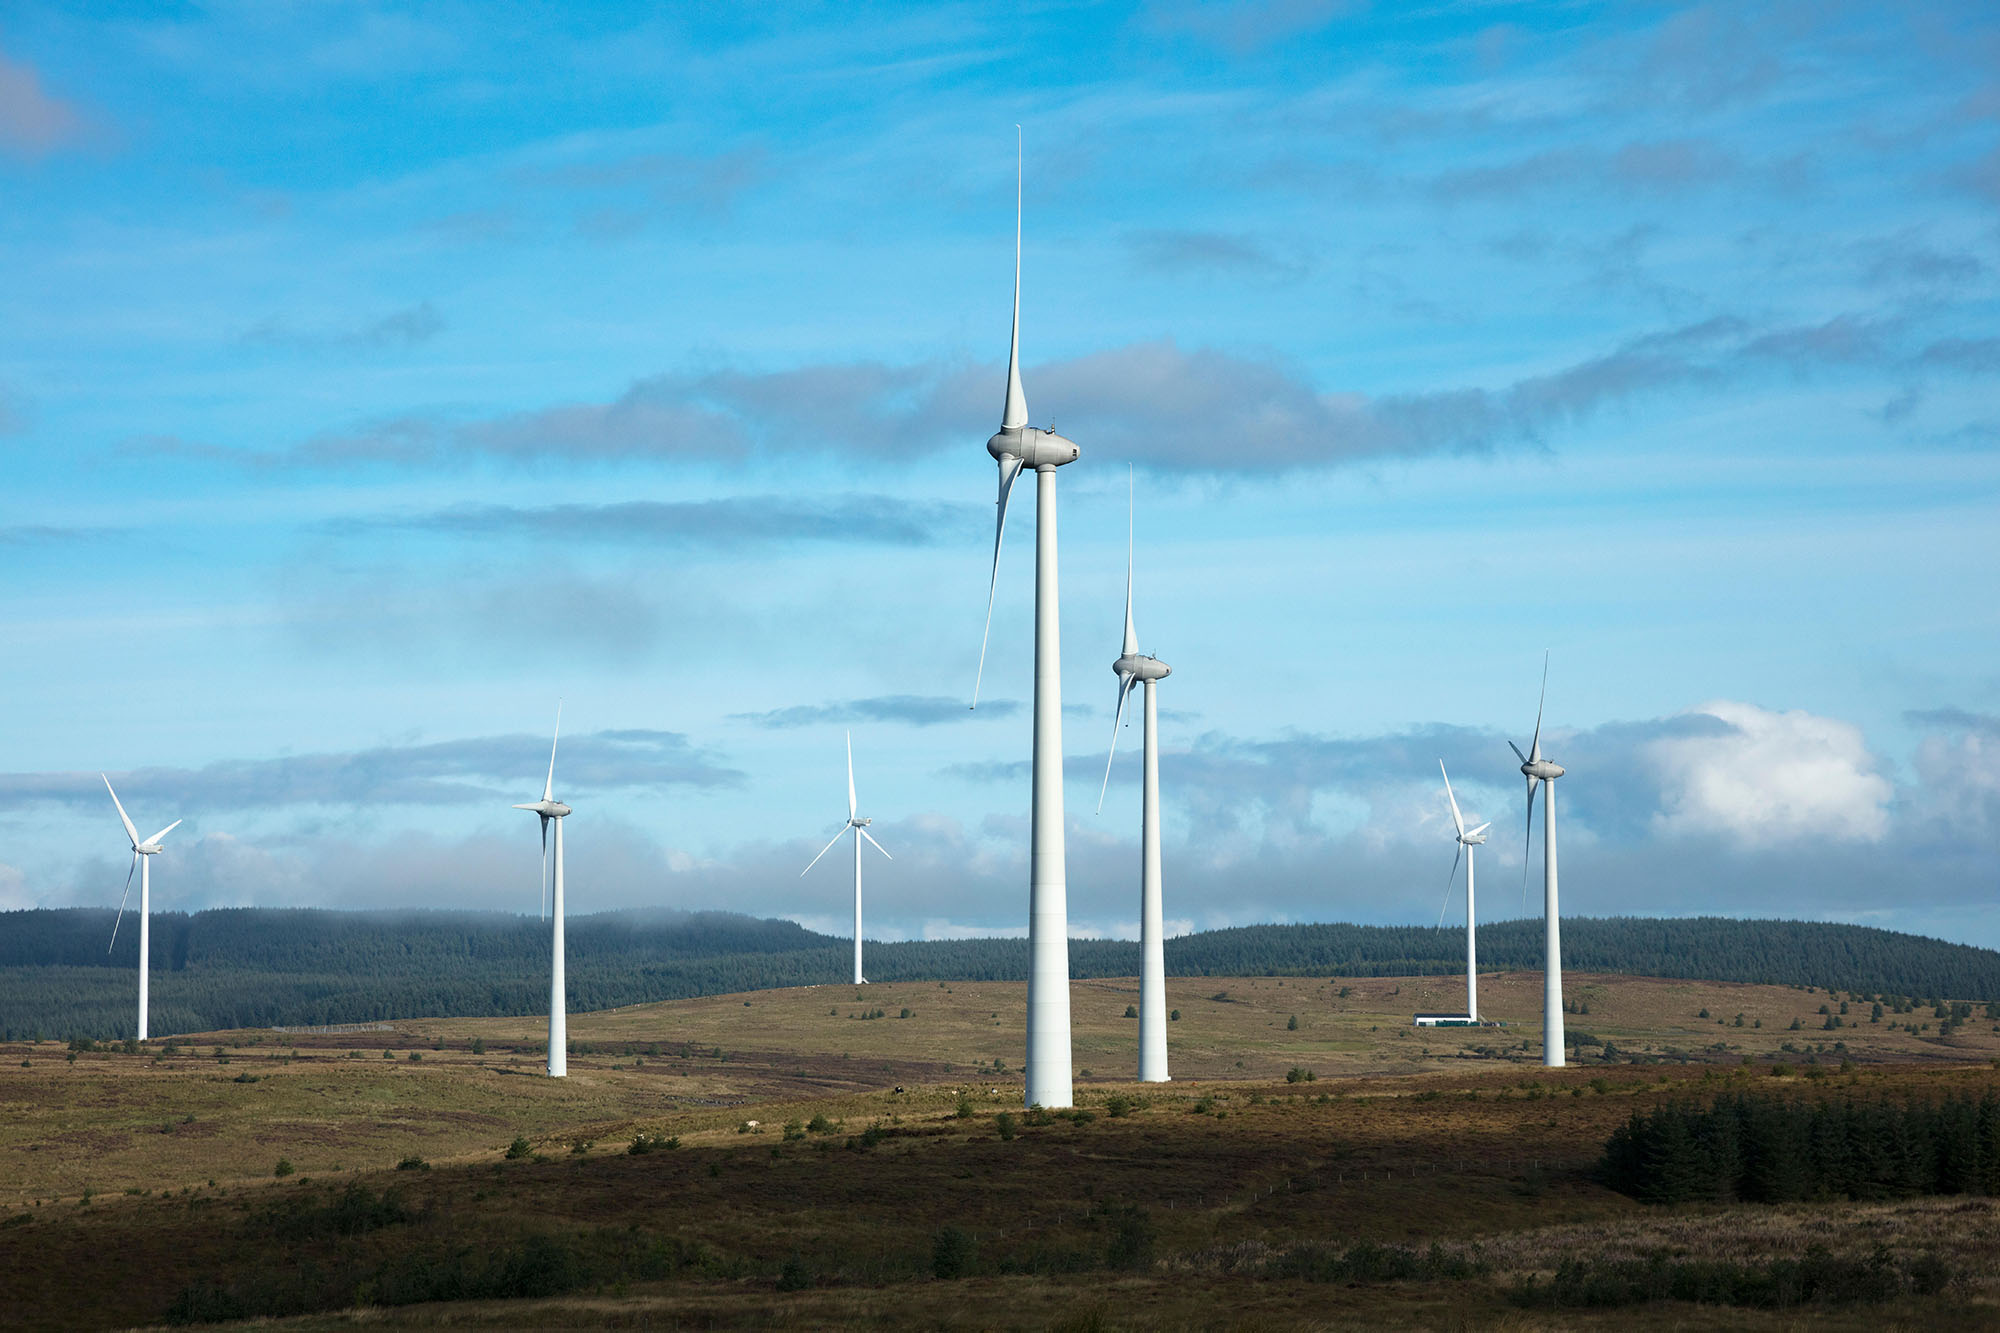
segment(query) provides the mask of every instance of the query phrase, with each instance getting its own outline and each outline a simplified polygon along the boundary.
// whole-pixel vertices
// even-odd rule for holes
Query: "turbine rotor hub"
[[[989,439],[987,446],[989,454],[997,460],[1013,457],[1021,460],[1024,466],[1036,469],[1059,466],[1076,461],[1080,454],[1079,446],[1055,432],[1031,427],[1004,428]]]
[[[1122,677],[1130,677],[1138,681],[1155,681],[1163,679],[1171,674],[1172,667],[1156,658],[1135,654],[1128,654],[1120,657],[1113,665],[1114,672]]]
[[[1529,778],[1552,781],[1565,775],[1566,770],[1561,766],[1545,759],[1537,759],[1520,765],[1520,771]]]

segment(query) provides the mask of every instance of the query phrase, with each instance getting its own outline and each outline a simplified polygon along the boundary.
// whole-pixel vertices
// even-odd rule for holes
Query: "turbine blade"
[[[865,839],[886,857],[893,860],[893,857],[869,834],[865,828],[856,828],[861,836]]]
[[[131,883],[138,867],[139,855],[135,850],[124,889],[119,910],[114,922],[114,930],[107,948],[107,955],[114,949],[119,926],[122,922],[122,916],[128,902]]]
[[[545,780],[544,802],[553,800],[552,794],[553,774],[555,763],[557,746],[559,742],[560,720],[562,703],[559,699],[558,712],[556,716],[555,735],[552,741],[551,756],[547,779]]]
[[[100,777],[104,780],[107,790],[111,795],[121,821],[134,847],[139,846],[139,839],[133,824],[123,807],[109,781],[107,776],[101,773]]]
[[[1528,757],[1519,750],[1518,746],[1510,740],[1508,742],[1510,748],[1517,756],[1524,765],[1529,762]]]
[[[1108,779],[1115,753],[1116,744],[1122,719],[1122,711],[1135,678],[1121,674],[1111,745],[1107,758],[1107,765],[1096,812],[1101,813],[1102,805],[1108,790]]]
[[[1439,759],[1440,767],[1446,787],[1448,800],[1455,828],[1460,838],[1465,837],[1465,828],[1460,811],[1456,804],[1455,799],[1443,761]]]
[[[1546,695],[1546,686],[1548,670],[1548,654],[1545,649],[1545,667],[1540,696],[1538,700],[1538,709],[1535,730],[1530,750],[1531,759],[1540,760],[1539,739],[1539,733],[1541,728]]]
[[[1491,821],[1488,821],[1478,826],[1467,831],[1465,835],[1468,838],[1476,837],[1482,834],[1491,827]]]
[[[1016,263],[1007,386],[1003,408],[1002,430],[1018,429],[1027,426],[1028,416],[1019,368],[1019,339],[1021,275],[1022,149],[1019,126],[1017,126],[1017,210]]]
[[[1023,466],[1021,459],[1010,456],[999,459],[999,470],[996,527],[991,576],[989,583],[989,599],[972,704],[975,710],[980,686],[983,681],[983,664],[990,636],[991,619],[997,585],[997,574],[1009,497],[1012,486]]]
[[[1527,780],[1526,821],[1524,832],[1524,858],[1522,882],[1522,898],[1523,910],[1526,911],[1526,887],[1530,861],[1529,854],[1531,843],[1533,811],[1539,780],[1530,776]]]
[[[849,816],[850,821],[855,817],[857,810],[857,803],[853,772],[851,738],[851,730],[847,735],[847,765]]]
[[[1135,516],[1135,503],[1131,471],[1128,467],[1128,561],[1123,654],[1127,656],[1137,655],[1138,645],[1133,617],[1133,555]]]
[[[148,843],[157,844],[165,836],[184,821],[178,819],[147,839]]]
[[[1464,850],[1463,845],[1459,844],[1455,850],[1454,863],[1447,881],[1446,895],[1441,907],[1437,925],[1441,928],[1443,915],[1448,908],[1451,901],[1459,862]]]
[[[801,878],[837,843],[851,825],[843,825],[840,831],[835,834],[833,838],[813,859],[801,873]]]
[[[548,894],[549,886],[548,863],[548,833],[549,817],[544,814],[540,820],[542,851],[542,866],[540,886],[541,898],[541,918],[546,921],[548,914]]]

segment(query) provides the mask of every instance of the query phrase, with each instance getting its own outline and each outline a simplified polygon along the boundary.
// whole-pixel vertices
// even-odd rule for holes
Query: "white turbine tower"
[[[1464,858],[1467,871],[1466,946],[1467,952],[1467,1017],[1475,1023],[1478,1019],[1476,984],[1477,965],[1474,849],[1486,841],[1485,833],[1490,826],[1490,820],[1468,831],[1463,820],[1441,758],[1440,769],[1443,776],[1455,832],[1456,847],[1451,875],[1448,879],[1445,906],[1448,907],[1460,857]],[[1444,908],[1442,906],[1439,921],[1441,927]]]
[[[548,892],[549,840],[550,824],[554,823],[554,873],[551,897],[553,908],[551,993],[548,1032],[547,1075],[551,1077],[566,1077],[566,1009],[564,907],[564,853],[562,819],[572,812],[571,807],[553,799],[553,774],[560,727],[561,706],[559,702],[549,768],[542,798],[538,802],[517,804],[513,808],[536,812],[540,818],[543,852],[543,888]]]
[[[1566,773],[1564,768],[1542,757],[1539,738],[1546,695],[1547,656],[1535,730],[1529,752],[1525,755],[1510,741],[1510,747],[1521,761],[1520,769],[1527,781],[1526,828],[1524,834],[1524,889],[1527,871],[1526,859],[1532,832],[1534,801],[1538,786],[1546,782],[1548,789],[1544,809],[1545,921],[1544,996],[1544,1066],[1553,1068],[1565,1065],[1558,886],[1555,781]]]
[[[182,821],[178,819],[150,837],[142,841],[105,775],[100,774],[113,800],[121,822],[131,844],[133,858],[107,953],[115,946],[116,936],[129,895],[133,871],[139,871],[141,886],[141,902],[139,910],[139,978],[136,1037],[141,1042],[149,1040],[150,888],[150,858],[162,852],[161,839]]]
[[[1079,446],[1054,432],[1030,427],[1019,367],[1021,239],[1021,174],[1017,143],[1017,235],[1012,334],[1001,429],[988,440],[987,451],[998,462],[998,510],[988,608],[973,701],[976,706],[997,583],[998,564],[1010,489],[1024,466],[1036,471],[1037,526],[1029,931],[1031,959],[1027,1009],[1026,1104],[1067,1109],[1073,1102],[1067,930],[1057,559],[1056,468],[1077,459]]]
[[[862,871],[861,840],[865,839],[886,857],[893,860],[889,853],[866,831],[873,819],[858,817],[852,758],[851,731],[847,738],[848,814],[847,821],[833,838],[801,873],[801,878],[850,830],[854,833],[853,862],[853,980],[856,985],[866,984],[863,968],[862,901]]]
[[[1133,512],[1128,480],[1128,571],[1124,634],[1121,655],[1111,666],[1119,681],[1112,741],[1098,807],[1101,811],[1126,699],[1134,684],[1144,684],[1141,893],[1141,972],[1139,1082],[1169,1082],[1166,1029],[1160,839],[1156,683],[1171,674],[1171,667],[1154,657],[1140,655],[1132,611],[1133,561]]]

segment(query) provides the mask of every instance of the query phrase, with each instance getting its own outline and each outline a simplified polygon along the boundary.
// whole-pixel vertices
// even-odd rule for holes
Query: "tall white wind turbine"
[[[141,1042],[149,1039],[150,890],[150,858],[163,850],[161,840],[183,821],[179,819],[142,841],[106,776],[101,774],[131,845],[133,858],[107,953],[114,949],[116,936],[129,895],[133,871],[138,870],[141,884],[141,901],[139,909],[138,998],[136,1037]]]
[[[853,982],[857,985],[866,984],[863,968],[862,901],[862,869],[861,840],[865,839],[886,857],[893,860],[889,853],[866,831],[873,819],[858,817],[850,731],[847,742],[848,816],[842,827],[801,873],[801,878],[850,830],[854,833],[853,862]]]
[[[1526,860],[1532,832],[1534,802],[1538,786],[1548,784],[1544,809],[1545,925],[1544,994],[1544,1066],[1553,1068],[1565,1065],[1565,1047],[1562,996],[1556,821],[1555,780],[1565,775],[1565,769],[1542,756],[1539,738],[1546,695],[1547,655],[1535,730],[1529,752],[1525,755],[1510,741],[1527,783],[1526,828],[1524,834],[1524,884],[1527,871]]]
[[[548,884],[550,825],[554,825],[554,872],[551,898],[553,910],[551,994],[548,1028],[547,1075],[551,1077],[566,1077],[566,1001],[564,911],[564,851],[562,819],[572,812],[571,807],[553,799],[553,775],[559,735],[561,706],[559,702],[548,773],[542,798],[537,802],[517,804],[513,807],[534,812],[539,815],[543,850],[543,883],[546,891]]]
[[[1036,471],[1037,525],[1029,932],[1031,955],[1027,1017],[1026,1104],[1062,1109],[1073,1105],[1072,1083],[1061,721],[1056,469],[1077,459],[1079,446],[1053,431],[1030,427],[1019,367],[1021,240],[1021,171],[1017,141],[1017,234],[1012,333],[1001,428],[986,445],[999,467],[996,530],[987,614],[973,699],[976,706],[997,583],[998,564],[1011,486],[1024,466]]]
[[[1122,653],[1111,666],[1119,681],[1111,745],[1098,808],[1101,812],[1127,696],[1136,683],[1144,686],[1141,891],[1141,972],[1139,1082],[1169,1082],[1164,977],[1156,683],[1171,674],[1171,667],[1155,657],[1140,655],[1132,611],[1134,516],[1128,476],[1128,573]]]
[[[1486,841],[1485,832],[1491,826],[1489,821],[1469,830],[1465,826],[1441,758],[1440,764],[1455,831],[1456,847],[1451,875],[1448,879],[1445,903],[1448,907],[1460,857],[1464,857],[1467,873],[1466,916],[1467,978],[1467,1017],[1476,1023],[1478,1019],[1476,980],[1477,972],[1474,849]],[[1441,927],[1444,908],[1442,906],[1439,921]]]

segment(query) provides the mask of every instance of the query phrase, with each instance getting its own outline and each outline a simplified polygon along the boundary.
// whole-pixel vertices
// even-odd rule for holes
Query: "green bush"
[[[280,1157],[277,1162],[274,1171],[274,1177],[282,1178],[294,1173],[295,1168],[289,1159]]]
[[[953,1225],[938,1230],[933,1239],[931,1266],[933,1276],[941,1280],[951,1280],[970,1275],[974,1270],[976,1263],[976,1241],[970,1234]]]
[[[657,1151],[668,1151],[680,1148],[679,1136],[666,1137],[641,1132],[635,1136],[628,1148],[628,1155],[643,1155]]]
[[[530,1142],[524,1137],[517,1136],[510,1144],[505,1153],[506,1160],[519,1160],[533,1156],[533,1148]]]
[[[1012,1113],[1006,1112],[1001,1112],[994,1118],[994,1125],[999,1138],[1003,1141],[1011,1141],[1017,1136],[1016,1119]]]

